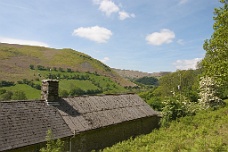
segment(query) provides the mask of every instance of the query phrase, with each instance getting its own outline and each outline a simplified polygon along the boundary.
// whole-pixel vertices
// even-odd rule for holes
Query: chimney
[[[48,79],[46,80],[42,80],[41,93],[41,100],[45,100],[46,101],[48,105],[58,105],[58,98],[59,100],[58,93],[58,82],[59,84],[58,80],[52,79]]]

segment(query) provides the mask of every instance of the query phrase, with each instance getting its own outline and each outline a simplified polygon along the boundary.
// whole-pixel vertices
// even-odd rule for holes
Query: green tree
[[[46,138],[47,144],[46,142],[46,147],[40,149],[40,152],[62,152],[64,148],[64,141],[59,140],[61,139],[54,140],[53,138],[54,138],[51,130],[49,130],[48,129]]]
[[[12,99],[15,100],[23,100],[27,99],[27,98],[24,92],[22,91],[15,91],[12,96]]]
[[[212,35],[210,39],[205,40],[204,46],[203,47],[206,52],[205,58],[203,59],[202,64],[204,72],[204,75],[211,77],[213,77],[214,80],[215,78],[216,83],[226,85],[228,82],[228,69],[227,71],[228,63],[228,0],[220,0],[220,1],[223,6],[218,8],[215,8],[214,14],[214,18],[213,18],[215,22],[213,26],[214,32]]]
[[[0,92],[0,101],[3,101],[6,100],[4,101],[11,100],[11,98],[13,94],[11,91],[8,91],[4,89],[1,89]]]
[[[158,81],[158,79],[154,77],[149,77],[145,76],[147,77],[141,77],[143,78],[136,79],[136,83],[137,82],[147,85],[157,85]]]
[[[30,64],[30,66],[29,66],[31,70],[34,70],[35,69],[34,65]]]

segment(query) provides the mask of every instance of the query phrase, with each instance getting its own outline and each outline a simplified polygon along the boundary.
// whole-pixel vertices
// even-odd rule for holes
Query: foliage
[[[40,99],[40,92],[41,94],[40,90],[38,90],[29,86],[26,84],[16,84],[15,86],[5,87],[1,87],[0,89],[6,90],[7,93],[6,94],[2,94],[2,96],[0,93],[0,99],[3,98],[6,100],[11,100],[11,98],[14,93],[14,92],[19,91],[20,91],[24,92],[27,99]],[[6,96],[9,97],[11,97],[6,99]]]
[[[52,78],[58,78],[59,82],[59,93],[60,97],[67,97],[71,95],[80,95],[108,93],[120,93],[127,92],[127,90],[123,87],[118,84],[111,79],[104,76],[100,76],[99,74],[86,72],[88,73],[86,73],[70,71],[72,72],[61,72],[56,69],[56,71],[51,71]],[[1,91],[2,90],[6,90],[7,92],[0,94],[0,100],[11,100],[13,95],[15,91],[23,91],[25,94],[26,98],[22,98],[25,99],[40,99],[41,79],[49,74],[50,74],[50,71],[44,70],[33,70],[34,72],[34,78],[29,80],[25,78],[21,80],[17,80],[17,81],[16,85],[14,82],[8,81],[0,81],[1,84],[4,84],[4,86],[0,86]],[[78,91],[74,89],[75,87],[79,89]]]
[[[22,91],[21,90],[15,91],[14,92],[4,89],[0,89],[0,101],[15,100],[23,100],[27,99],[26,94]]]
[[[23,100],[27,99],[26,94],[22,91],[15,91],[12,96],[11,99],[14,100]]]
[[[133,138],[126,141],[121,142],[111,147],[103,149],[103,152],[122,152],[124,151],[133,152],[137,151],[142,152],[172,152],[179,151],[183,152],[187,151],[192,152],[206,152],[210,151],[219,152],[226,152],[228,148],[228,106],[215,111],[207,110],[198,112],[196,115],[183,117],[171,122],[168,127],[162,127],[158,130],[155,130],[149,134],[140,136],[133,139]]]
[[[167,126],[171,121],[172,120],[176,120],[178,118],[183,117],[189,115],[194,115],[198,109],[197,106],[197,104],[186,99],[186,97],[179,95],[177,97],[177,95],[170,98],[168,99],[163,102],[164,106],[162,109],[162,114],[161,125],[163,126]]]
[[[198,70],[181,70],[183,71],[178,71],[168,74],[164,76],[159,79],[159,85],[156,90],[153,91],[154,95],[162,97],[172,97],[173,95],[180,94],[180,93],[186,97],[190,100],[194,102],[196,102],[198,98],[198,84],[199,80],[198,76],[200,73],[200,71]],[[179,85],[179,90],[178,88]]]
[[[31,64],[29,66],[31,70],[34,70],[35,68],[35,66]]]
[[[202,108],[205,109],[210,108],[214,108],[218,107],[222,105],[224,105],[224,103],[218,96],[218,86],[214,80],[210,77],[203,77],[200,82],[200,96],[199,103],[200,103]]]
[[[158,83],[158,79],[154,77],[146,77],[148,76],[140,78],[139,78],[135,80],[136,82],[146,85],[157,85]]]
[[[164,106],[165,106],[164,101],[163,103],[161,97],[154,97],[150,98],[147,102],[154,110],[158,111],[162,111]]]
[[[13,93],[14,92],[3,89],[0,89],[0,101],[6,101],[11,100]]]
[[[40,149],[40,152],[63,152],[64,146],[64,141],[59,140],[61,139],[54,140],[54,138],[51,130],[48,130],[47,133],[46,140],[47,142],[46,147]]]
[[[226,0],[220,0],[220,1],[223,6],[218,8],[215,8],[214,14],[214,18],[213,18],[215,22],[213,26],[214,32],[209,40],[205,40],[204,47],[203,45],[205,52],[206,50],[206,55],[204,59],[203,60],[202,64],[204,72],[204,75],[215,78],[216,83],[223,85],[227,85],[228,83],[228,69],[227,71],[228,63],[228,36],[227,38],[228,32],[228,1]]]
[[[0,87],[10,86],[14,86],[15,85],[14,82],[10,81],[9,81],[4,80],[0,81]]]

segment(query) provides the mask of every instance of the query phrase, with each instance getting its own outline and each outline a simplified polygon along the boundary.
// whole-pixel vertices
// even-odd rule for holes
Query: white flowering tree
[[[202,108],[204,109],[217,107],[224,104],[224,102],[217,96],[218,92],[217,93],[218,87],[218,86],[215,82],[211,77],[203,77],[202,79],[201,77],[199,89],[200,89],[200,94],[199,92],[200,97],[199,102]]]

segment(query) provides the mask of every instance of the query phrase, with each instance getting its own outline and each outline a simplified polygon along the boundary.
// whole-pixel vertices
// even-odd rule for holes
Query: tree
[[[13,94],[13,92],[5,90],[6,89],[1,89],[0,92],[0,101],[5,101],[3,100],[8,101],[6,100],[11,100],[11,98]]]
[[[199,102],[201,106],[201,108],[205,109],[210,108],[216,108],[224,105],[225,103],[218,97],[218,93],[217,90],[218,86],[211,77],[203,77],[205,78],[201,78],[200,85],[200,97]]]
[[[15,100],[23,100],[27,99],[27,98],[24,92],[22,91],[15,91],[12,96],[12,99]]]
[[[215,22],[213,26],[214,32],[209,40],[205,40],[205,42],[203,47],[206,52],[205,58],[203,59],[202,64],[205,76],[213,77],[213,78],[216,82],[216,83],[224,85],[228,83],[228,69],[227,71],[228,63],[228,0],[220,0],[220,1],[223,5],[222,7],[216,8],[215,9],[214,14],[214,18],[213,18]]]
[[[64,141],[62,141],[59,139],[55,140],[53,139],[53,135],[51,130],[49,130],[48,129],[46,138],[47,144],[46,142],[46,147],[40,149],[40,152],[62,152],[64,148]]]
[[[137,82],[147,85],[157,85],[158,81],[158,79],[154,77],[149,77],[145,76],[147,77],[141,77],[143,78],[136,79],[136,83]]]
[[[32,70],[36,69],[34,67],[34,65],[30,64],[30,69]]]

